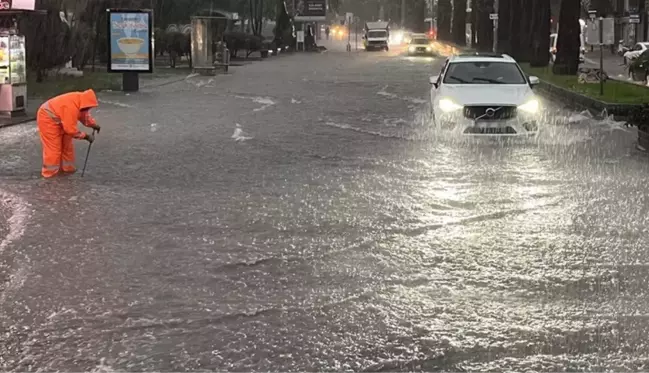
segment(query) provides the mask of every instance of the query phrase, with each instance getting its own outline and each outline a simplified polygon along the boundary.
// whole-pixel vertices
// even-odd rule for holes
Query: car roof
[[[517,62],[510,56],[506,54],[482,53],[467,53],[463,54],[455,55],[449,58],[449,63],[462,62],[496,62],[513,63]]]

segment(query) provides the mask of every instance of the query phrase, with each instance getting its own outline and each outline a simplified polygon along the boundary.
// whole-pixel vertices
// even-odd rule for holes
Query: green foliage
[[[521,66],[527,74],[538,77],[542,80],[555,85],[608,103],[635,104],[643,103],[649,101],[649,88],[638,85],[620,81],[608,80],[605,84],[604,95],[600,96],[599,91],[600,87],[599,84],[579,84],[577,75],[560,75],[554,74],[550,68],[534,68],[529,66],[529,64],[521,64]]]
[[[29,87],[28,94],[31,98],[35,98],[47,99],[71,91],[81,91],[92,88],[97,91],[106,90],[121,90],[121,75],[106,73],[95,73],[87,72],[81,77],[59,76],[50,78],[46,81],[38,81],[32,78],[28,78],[28,83]]]

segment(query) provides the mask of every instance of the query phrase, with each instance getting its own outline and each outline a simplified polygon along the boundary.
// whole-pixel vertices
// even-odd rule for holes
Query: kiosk
[[[11,116],[24,113],[26,107],[27,85],[26,71],[25,40],[24,36],[17,34],[15,30],[0,30],[0,114],[7,116]]]
[[[26,116],[27,102],[27,76],[25,42],[25,37],[19,33],[17,25],[17,16],[28,13],[33,14],[44,13],[35,11],[35,0],[0,0],[0,125],[6,124],[7,120],[11,122]]]

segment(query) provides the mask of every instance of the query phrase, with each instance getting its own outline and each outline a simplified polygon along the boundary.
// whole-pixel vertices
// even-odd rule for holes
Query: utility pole
[[[401,28],[404,28],[405,26],[405,17],[406,11],[405,13],[406,4],[406,0],[401,0]]]
[[[497,54],[498,48],[498,36],[499,20],[497,19],[493,21],[493,34],[494,32],[493,41],[493,52]],[[495,14],[499,14],[499,0],[494,0],[494,7],[493,11]]]

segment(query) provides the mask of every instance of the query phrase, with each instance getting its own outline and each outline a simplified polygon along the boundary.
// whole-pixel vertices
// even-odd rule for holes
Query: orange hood
[[[83,92],[80,92],[80,109],[82,110],[92,108],[94,108],[98,106],[98,102],[94,90],[90,89],[87,90]]]

